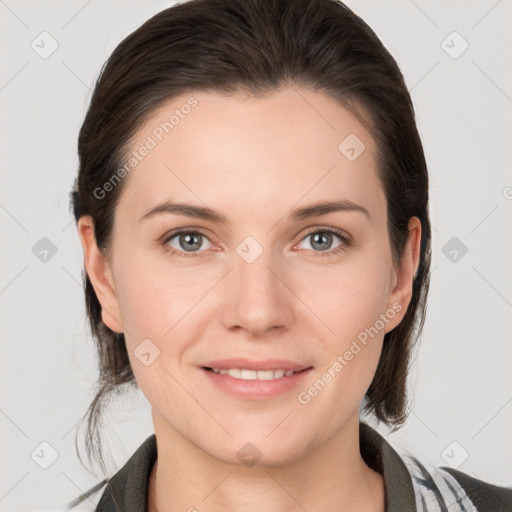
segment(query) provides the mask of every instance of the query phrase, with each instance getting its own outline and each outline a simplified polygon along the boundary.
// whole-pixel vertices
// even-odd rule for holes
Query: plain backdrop
[[[346,3],[371,26],[398,62],[411,92],[430,172],[433,237],[433,262],[427,319],[409,378],[411,411],[407,425],[387,438],[397,450],[407,450],[431,465],[455,465],[468,474],[499,485],[512,485],[512,269],[512,179],[511,168],[512,114],[512,82],[510,56],[512,45],[512,5],[510,0],[474,1],[360,1]],[[83,469],[76,455],[74,441],[77,424],[90,402],[97,373],[95,352],[86,321],[81,276],[83,253],[69,207],[69,194],[77,169],[76,138],[96,79],[104,61],[119,42],[144,21],[173,2],[92,0],[28,1],[0,0],[1,73],[0,88],[2,137],[0,207],[2,246],[0,273],[1,328],[2,334],[0,426],[2,462],[0,482],[0,511],[19,511],[60,506],[100,480]],[[139,390],[115,402],[105,420],[104,438],[119,469],[138,446],[153,432],[149,405]],[[36,454],[45,453],[46,463],[54,462],[44,469]],[[40,247],[49,249],[46,261],[41,260]]]

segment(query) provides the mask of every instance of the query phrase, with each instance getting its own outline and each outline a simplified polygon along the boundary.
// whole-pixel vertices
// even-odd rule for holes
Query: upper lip
[[[280,359],[269,359],[260,361],[243,358],[231,358],[229,359],[224,359],[207,362],[203,366],[208,368],[223,369],[247,369],[257,371],[284,369],[285,370],[291,370],[298,372],[311,367],[293,361]]]

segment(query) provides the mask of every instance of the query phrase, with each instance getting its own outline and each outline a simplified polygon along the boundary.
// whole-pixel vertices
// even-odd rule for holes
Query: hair
[[[423,328],[430,277],[431,251],[431,232],[428,211],[428,172],[410,95],[398,65],[370,27],[344,4],[336,0],[190,0],[162,10],[122,40],[102,67],[78,138],[79,169],[71,195],[71,206],[77,223],[82,215],[93,217],[95,241],[104,255],[109,255],[115,209],[126,183],[124,178],[104,197],[94,193],[118,172],[137,132],[159,107],[173,98],[196,90],[229,95],[242,92],[261,97],[286,87],[303,87],[332,97],[359,119],[376,141],[377,172],[387,200],[388,232],[394,265],[400,262],[409,235],[408,222],[413,215],[421,221],[420,262],[414,279],[411,302],[401,323],[385,335],[378,367],[364,398],[364,411],[394,430],[400,427],[408,417],[406,383],[413,348]],[[99,374],[94,397],[87,411],[86,451],[90,461],[93,455],[105,474],[100,427],[102,412],[110,397],[125,385],[137,387],[127,352],[124,335],[110,330],[102,320],[101,307],[87,273],[83,271],[86,309],[99,359]]]

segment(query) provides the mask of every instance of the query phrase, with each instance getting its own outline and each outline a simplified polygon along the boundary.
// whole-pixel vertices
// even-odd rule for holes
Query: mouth
[[[312,371],[313,367],[286,360],[273,360],[257,361],[245,359],[231,359],[208,362],[200,368],[207,379],[215,388],[236,398],[246,400],[262,400],[276,397],[292,390],[300,385],[304,386],[304,378]]]

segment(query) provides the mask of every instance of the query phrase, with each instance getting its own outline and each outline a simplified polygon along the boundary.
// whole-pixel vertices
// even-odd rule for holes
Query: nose
[[[247,331],[247,337],[263,337],[267,331],[290,328],[294,320],[294,304],[298,300],[293,291],[293,284],[288,282],[290,278],[283,264],[273,257],[271,250],[265,250],[252,261],[242,251],[233,257],[233,267],[224,282],[222,291],[225,297],[223,301],[222,321],[226,329],[231,330],[235,329]]]

